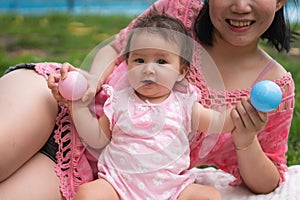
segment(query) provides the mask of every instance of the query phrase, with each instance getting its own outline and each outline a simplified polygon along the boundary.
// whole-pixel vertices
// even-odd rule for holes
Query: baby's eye
[[[144,63],[144,59],[140,58],[138,58],[134,60],[136,61],[134,62],[140,63]]]
[[[157,62],[159,64],[166,64],[168,62],[166,60],[162,59],[158,59]]]

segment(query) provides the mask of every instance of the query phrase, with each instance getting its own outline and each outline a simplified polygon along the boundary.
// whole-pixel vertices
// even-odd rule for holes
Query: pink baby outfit
[[[97,158],[93,157],[79,138],[67,109],[61,106],[56,122],[55,139],[59,146],[59,150],[56,155],[58,162],[56,167],[56,171],[61,181],[60,186],[61,191],[66,199],[73,199],[75,193],[79,185],[97,178]],[[279,108],[275,111],[269,114],[269,120],[265,127],[258,136],[259,141],[262,148],[265,153],[274,163],[278,169],[281,177],[280,184],[285,180],[285,171],[287,170],[285,154],[288,146],[288,136],[293,114],[294,104],[294,83],[291,74],[288,73],[284,76],[274,81],[279,85],[283,93],[283,98]],[[215,138],[216,136],[203,133],[197,133],[190,146],[191,150],[190,159],[190,168],[203,165],[213,165],[224,171],[233,175],[237,179],[231,184],[238,185],[242,182],[237,163],[236,155],[232,139],[230,133],[224,133]],[[200,101],[202,105],[209,108],[219,106],[231,106],[244,97],[248,97],[250,92],[251,88],[231,91],[221,91],[209,88],[206,83],[201,71],[201,57],[195,51],[195,64],[191,68],[191,72],[188,78],[191,83],[199,88],[202,94]],[[200,0],[160,0],[155,3],[157,10],[164,10],[166,13],[179,19],[185,24],[188,29],[192,30],[194,21],[196,17],[203,5]],[[59,73],[60,64],[50,63],[41,63],[36,65],[36,71],[47,78],[48,74]],[[124,49],[129,31],[133,24],[132,22],[128,27],[121,31],[116,38],[115,47],[120,53]],[[102,110],[101,106],[104,102],[103,93],[99,93],[96,104],[95,111],[101,111],[97,114],[100,115]],[[116,67],[109,82],[113,84],[118,74],[122,74],[124,69],[121,67]],[[260,79],[252,81],[255,82]]]
[[[282,101],[277,110],[269,114],[268,122],[265,127],[258,136],[259,141],[265,154],[272,160],[279,170],[281,184],[285,179],[284,173],[287,170],[285,154],[288,147],[288,136],[292,119],[294,107],[294,82],[290,73],[288,73],[280,79],[272,80],[281,87],[283,95]],[[206,165],[213,165],[233,175],[237,179],[229,184],[238,185],[242,183],[242,179],[238,167],[234,145],[231,137],[231,133],[217,134],[210,134],[198,132],[194,140],[191,145],[191,167]],[[202,92],[200,103],[205,107],[214,109],[219,108],[230,107],[245,97],[249,97],[251,88],[246,88],[241,90],[227,91],[223,91],[216,89],[209,88],[202,72],[202,60],[201,56],[202,52],[200,45],[195,45],[193,58],[188,79],[190,83],[198,87]],[[163,11],[167,14],[181,20],[189,30],[193,33],[193,29],[194,21],[203,6],[202,1],[196,0],[158,0],[155,4],[156,10]],[[127,37],[131,29],[135,22],[135,20],[120,32],[116,38],[115,47],[120,53],[125,48]],[[260,80],[263,76],[274,64],[272,60],[264,69],[256,80],[253,80],[253,84]],[[117,79],[118,74],[112,74],[113,79]],[[150,8],[141,15],[146,15],[151,9]],[[119,73],[123,73],[121,69],[116,68]]]
[[[110,121],[112,134],[111,142],[107,145],[100,155],[98,163],[99,177],[106,179],[115,189],[122,200],[143,199],[151,200],[164,199],[176,199],[182,190],[188,185],[195,181],[195,176],[188,170],[190,161],[189,139],[189,135],[192,134],[191,127],[191,118],[192,106],[198,100],[195,88],[189,85],[186,92],[172,91],[169,97],[161,103],[157,104],[153,104],[148,101],[141,100],[136,94],[132,87],[128,86],[121,90],[113,90],[112,87],[105,85],[105,92],[110,96],[105,103],[103,110]]]

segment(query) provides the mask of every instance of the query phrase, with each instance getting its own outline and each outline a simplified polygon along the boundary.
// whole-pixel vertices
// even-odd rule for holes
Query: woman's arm
[[[267,114],[263,113],[257,112],[247,100],[243,100],[242,102],[238,102],[236,108],[227,110],[221,113],[213,110],[204,108],[201,104],[196,103],[193,108],[193,119],[199,119],[197,120],[192,120],[192,126],[197,128],[199,131],[215,133],[221,133],[232,132],[232,136],[236,147],[236,152],[240,173],[244,183],[246,184],[249,189],[256,193],[268,193],[274,190],[278,185],[280,177],[279,171],[275,165],[267,156],[262,149],[256,135],[264,128],[267,121]]]
[[[118,56],[118,52],[117,51],[112,45],[113,42],[111,42],[111,43],[105,46],[98,51],[94,59],[90,69],[90,74],[96,75],[96,77],[99,77],[98,83],[100,83],[100,86],[104,83],[107,78],[112,72],[115,65],[115,62]]]
[[[232,133],[232,137],[236,148],[236,152],[239,169],[243,182],[247,185],[249,189],[256,193],[268,193],[274,190],[278,185],[280,177],[279,171],[275,165],[267,156],[262,149],[257,137],[257,134],[262,131],[267,121],[267,113],[261,113],[256,111],[249,102],[244,100],[244,101],[238,103],[236,107],[237,108],[232,111],[231,115],[235,125],[235,129]]]
[[[105,114],[103,114],[98,120],[95,116],[94,117],[90,111],[88,106],[80,101],[77,101],[72,103],[72,108],[70,108],[70,110],[74,124],[79,135],[83,140],[88,145],[94,148],[101,148],[108,144],[111,138],[111,132],[109,128],[109,121]]]
[[[236,149],[236,153],[238,162],[239,170],[242,177],[243,181],[251,191],[255,193],[262,194],[266,194],[273,191],[278,185],[280,176],[277,168],[274,164],[266,155],[263,151],[256,136],[253,141],[249,145],[244,147],[240,149]]]
[[[87,91],[83,97],[82,100],[84,101],[88,101],[93,98],[94,98],[96,93],[99,92],[99,91],[101,87],[109,76],[112,73],[115,66],[116,62],[115,62],[118,56],[118,52],[112,47],[111,43],[110,43],[99,50],[96,54],[92,64],[91,63],[90,73],[86,73],[86,77],[88,81],[89,86]]]

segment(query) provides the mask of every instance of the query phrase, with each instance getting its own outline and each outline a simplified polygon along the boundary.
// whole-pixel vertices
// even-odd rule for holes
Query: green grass
[[[67,61],[77,66],[79,66],[88,53],[99,43],[117,33],[129,23],[133,17],[119,16],[97,16],[95,15],[77,16],[65,14],[51,14],[44,16],[27,16],[5,15],[0,15],[0,25],[1,29],[0,34],[0,75],[2,75],[4,69],[17,63],[26,62],[37,62],[48,61],[63,62]]]
[[[117,33],[129,23],[135,16],[118,16],[80,15],[58,14],[48,14],[44,16],[33,16],[9,15],[0,15],[0,77],[7,67],[20,63],[49,61],[58,62],[69,62],[76,66],[80,66],[82,62],[91,51],[99,44],[113,35]],[[293,55],[279,54],[263,43],[261,44],[267,52],[291,72],[295,81],[296,89],[296,103],[294,115],[289,138],[289,149],[287,155],[288,165],[300,164],[300,96],[298,92],[300,89],[300,55]],[[300,47],[300,41],[297,41],[292,47]]]

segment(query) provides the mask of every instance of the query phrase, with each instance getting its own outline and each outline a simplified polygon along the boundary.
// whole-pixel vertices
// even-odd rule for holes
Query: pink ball
[[[82,97],[85,93],[88,87],[87,81],[85,77],[83,75],[76,71],[70,71],[67,76],[63,81],[62,79],[58,82],[58,86],[59,92],[65,99],[75,101],[81,99]]]

